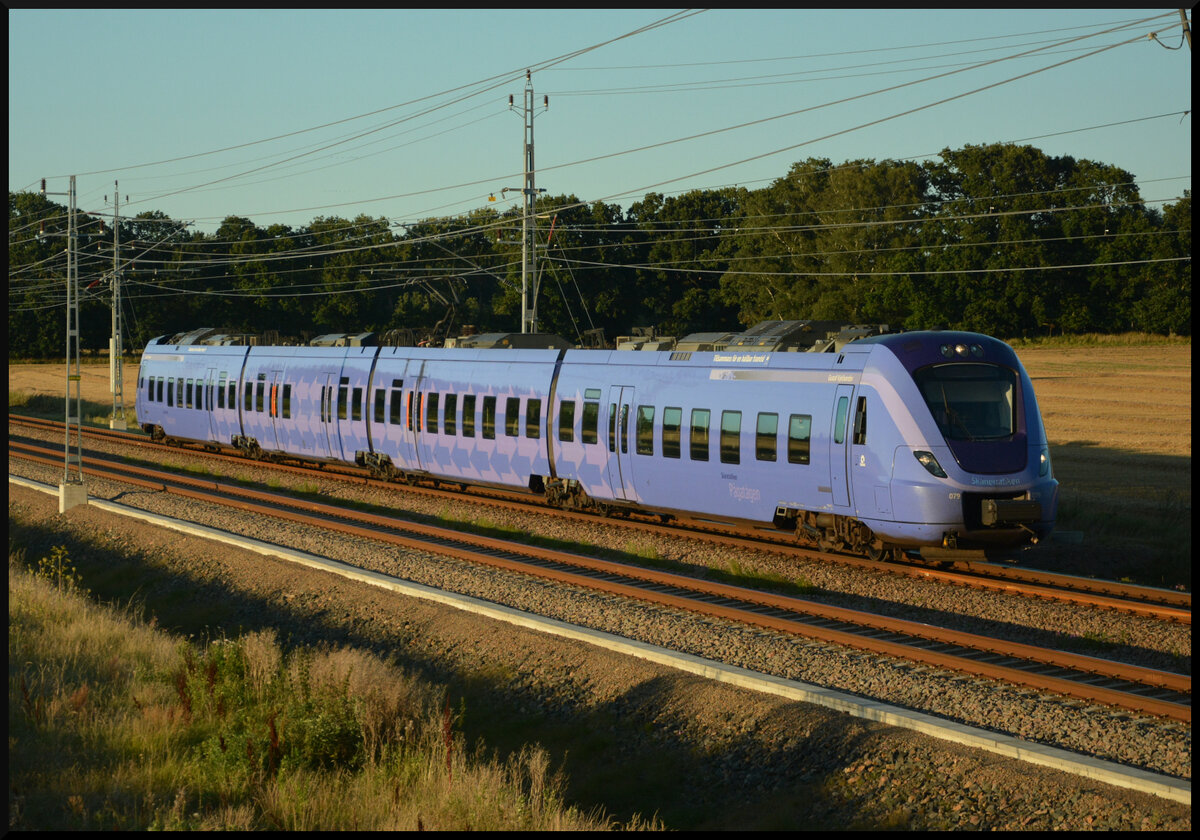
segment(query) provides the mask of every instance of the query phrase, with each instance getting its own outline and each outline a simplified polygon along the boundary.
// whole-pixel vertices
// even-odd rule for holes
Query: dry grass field
[[[1191,586],[1191,342],[1161,343],[1116,339],[1092,344],[1019,344],[1015,347],[1033,381],[1052,446],[1052,464],[1060,487],[1059,541],[1037,550],[1037,561],[1078,572],[1090,571],[1165,586]],[[10,411],[38,410],[47,417],[62,417],[61,398],[65,385],[65,366],[50,364],[12,364],[9,368]],[[83,365],[81,389],[84,421],[106,426],[112,403],[107,364]],[[135,428],[132,412],[138,365],[125,364],[124,377],[129,428]]]

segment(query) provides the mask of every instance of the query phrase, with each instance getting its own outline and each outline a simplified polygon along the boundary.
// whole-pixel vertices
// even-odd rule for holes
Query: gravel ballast
[[[228,633],[271,616],[291,637],[308,642],[362,640],[449,672],[503,674],[496,687],[519,714],[561,721],[604,713],[616,728],[623,758],[682,750],[695,765],[678,799],[716,803],[709,808],[725,813],[751,802],[771,802],[741,816],[757,825],[772,812],[786,825],[1018,828],[1189,828],[1190,808],[813,707],[753,694],[571,642],[550,638],[410,599],[397,598],[253,554],[223,548],[83,507],[59,518],[54,497],[10,487],[10,519],[85,535],[154,558],[203,593],[231,592]],[[543,582],[236,513],[174,497],[91,481],[91,495],[190,520],[528,611],[761,672],[826,686],[991,730],[1190,780],[1191,727],[1097,709],[935,670]],[[603,521],[583,526],[536,513],[502,513],[473,501],[449,501],[313,478],[286,478],[249,464],[210,468],[258,481],[315,488],[332,499],[360,500],[426,515],[488,523],[548,537],[642,552],[704,570],[731,566],[807,580],[817,587],[819,600],[980,632],[1000,628],[1013,638],[1045,644],[1051,639],[1110,640],[1102,655],[1173,670],[1190,669],[1190,630],[1157,622],[1049,603],[980,593],[887,575],[868,575],[826,563],[797,563],[775,555],[719,549],[678,537],[635,536]],[[62,472],[10,459],[10,472],[55,485]],[[181,453],[169,460],[211,462]]]

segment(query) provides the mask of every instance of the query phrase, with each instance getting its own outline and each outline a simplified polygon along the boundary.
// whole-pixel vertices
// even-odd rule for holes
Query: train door
[[[335,389],[334,373],[326,373],[320,392],[320,425],[317,432],[316,449],[319,457],[333,457],[333,443],[331,439],[331,429],[333,422],[333,397]]]
[[[365,447],[366,422],[364,414],[364,394],[366,381],[359,370],[351,368],[347,365],[339,378],[336,396],[337,442],[333,450],[335,455],[348,462],[355,462],[356,452]]]
[[[848,472],[851,433],[850,424],[850,412],[854,388],[854,385],[839,385],[836,392],[830,441],[831,488],[835,507],[849,507]]]
[[[220,441],[221,437],[216,413],[215,386],[217,379],[217,372],[215,367],[209,367],[206,372],[205,384],[203,388],[204,396],[204,407],[209,423],[209,439],[213,441]],[[222,393],[222,401],[224,396]]]
[[[405,391],[404,422],[402,433],[401,457],[403,462],[418,470],[425,469],[424,459],[421,458],[421,436],[424,420],[424,388],[426,381],[424,374],[425,360],[414,360],[411,364],[415,366],[415,373],[410,367],[411,378],[406,377],[406,381],[411,387]]]
[[[633,410],[634,388],[630,386],[611,386],[609,404],[608,435],[609,458],[608,463],[610,485],[613,489],[614,499],[623,500],[632,500],[636,498],[632,482],[631,453],[629,428]]]
[[[270,420],[271,436],[270,442],[271,448],[282,450],[287,448],[285,444],[286,434],[286,429],[280,425],[282,404],[283,376],[282,371],[277,370],[269,372],[268,409],[268,416]]]

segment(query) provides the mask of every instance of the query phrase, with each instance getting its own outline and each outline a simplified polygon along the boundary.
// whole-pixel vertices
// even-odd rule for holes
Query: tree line
[[[563,195],[538,197],[536,226],[539,329],[576,341],[599,329],[610,339],[637,326],[651,326],[661,335],[738,330],[766,319],[813,319],[974,330],[1003,338],[1123,331],[1190,335],[1191,192],[1160,206],[1146,206],[1130,173],[1112,165],[1047,155],[1033,146],[1008,144],[947,149],[927,162],[802,160],[766,187],[695,190],[674,197],[652,192],[627,208]],[[120,220],[124,343],[134,351],[152,337],[208,326],[294,337],[371,331],[436,341],[464,330],[520,332],[522,258],[520,209],[487,209],[395,227],[387,218],[318,217],[307,226],[259,225],[232,215],[212,234],[192,232],[157,210]],[[10,192],[9,359],[60,356],[64,348],[67,209],[36,193]],[[109,221],[84,215],[78,225],[81,347],[106,348],[111,327],[112,232]]]

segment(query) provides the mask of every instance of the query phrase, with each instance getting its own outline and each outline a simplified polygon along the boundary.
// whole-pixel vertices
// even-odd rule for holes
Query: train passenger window
[[[223,409],[225,405],[226,374],[223,372],[220,376],[220,382],[217,391],[217,407]]]
[[[167,397],[167,402],[168,406],[173,407],[174,403],[175,381],[174,377],[170,377],[168,380]]]
[[[616,419],[617,407],[616,403],[610,403],[610,407],[608,429],[608,447],[610,452],[616,452],[616,447],[615,443],[616,437]]]
[[[485,396],[483,401],[482,412],[482,436],[486,439],[495,439],[496,404],[496,396]]]
[[[184,379],[181,377],[176,380],[176,384],[175,403],[177,407],[184,407]]]
[[[236,380],[230,380],[228,384],[228,408],[232,409],[236,409]]]
[[[352,406],[352,420],[357,421],[362,420],[363,408],[363,387],[353,387]]]
[[[157,376],[157,402],[161,403],[164,399],[164,384],[165,380],[163,376]]]
[[[264,411],[265,376],[260,373],[260,377],[264,377],[264,379],[260,379],[257,383],[255,407],[255,411],[260,412]]]
[[[410,411],[410,425],[412,416],[415,415],[416,419],[416,432],[422,432],[422,407],[424,398],[424,394],[418,393],[415,411]]]
[[[520,398],[516,397],[511,397],[506,399],[505,431],[506,436],[515,437],[519,435],[519,424]]]
[[[681,437],[680,433],[682,414],[682,409],[678,407],[668,407],[664,409],[662,433],[662,447],[663,457],[680,459],[680,447]]]
[[[722,463],[736,464],[740,463],[740,445],[741,411],[723,411],[721,423],[720,458]]]
[[[349,380],[348,377],[341,377],[338,392],[338,406],[337,415],[339,420],[346,420],[348,416],[347,408],[349,387],[348,384]]]
[[[598,442],[599,410],[600,406],[599,402],[594,401],[584,402],[582,418],[581,439],[582,443],[589,444],[594,444]]]
[[[866,443],[866,396],[859,396],[857,403],[853,431],[853,443],[857,445],[861,445]]]
[[[191,377],[186,380],[186,400],[184,407],[191,409],[193,406],[193,389],[194,381]]]
[[[425,429],[431,433],[436,434],[438,430],[438,414],[440,398],[439,393],[431,393],[426,397],[425,420]]]
[[[327,422],[327,393],[328,389],[326,385],[321,387],[320,404],[320,422]]]
[[[443,415],[443,432],[447,435],[456,435],[457,394],[447,394]]]
[[[574,438],[575,400],[561,400],[559,408],[558,439],[565,442],[573,442]]]
[[[791,415],[789,419],[788,442],[788,462],[796,464],[808,464],[810,460],[811,415]]]
[[[837,406],[835,419],[834,440],[835,444],[841,444],[845,442],[845,437],[849,398],[844,396],[839,398]]]
[[[526,412],[526,437],[533,439],[540,439],[540,433],[541,399],[535,399],[531,398],[527,401]]]
[[[628,452],[629,430],[629,404],[626,403],[621,405],[620,422],[620,447],[623,454]]]
[[[409,431],[413,431],[413,413],[412,408],[413,396],[413,392],[409,391],[407,397],[407,427]]]
[[[775,461],[777,446],[778,415],[774,413],[759,413],[757,417],[756,438],[756,460]]]
[[[462,414],[462,428],[464,437],[475,437],[475,422],[476,400],[475,395],[464,395]]]
[[[709,433],[710,411],[706,409],[693,409],[691,415],[690,454],[691,460],[709,461]]]
[[[636,453],[644,455],[653,455],[653,444],[654,406],[638,406],[636,422]]]
[[[377,424],[384,424],[387,391],[382,388],[377,388],[374,393],[374,407],[372,421]]]
[[[290,419],[291,387],[292,389],[291,383],[286,383],[283,385],[282,398],[282,417],[285,419]]]
[[[398,426],[401,422],[401,416],[403,403],[402,398],[402,392],[403,380],[393,380],[392,389],[390,395],[390,405],[389,422]]]

